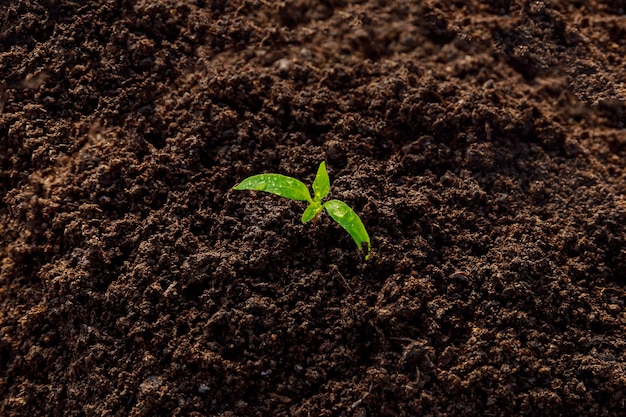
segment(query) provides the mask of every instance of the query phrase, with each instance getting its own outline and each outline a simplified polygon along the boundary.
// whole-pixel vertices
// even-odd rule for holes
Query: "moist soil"
[[[0,2],[0,415],[10,416],[626,416],[626,129],[626,3],[622,1],[493,1],[205,0],[11,1]],[[360,215],[372,238],[372,257],[365,261],[349,235],[326,215],[314,226],[299,222],[305,204],[264,193],[231,190],[244,177],[265,172],[284,173],[310,184],[320,161],[326,160],[332,182],[331,197],[345,201]]]

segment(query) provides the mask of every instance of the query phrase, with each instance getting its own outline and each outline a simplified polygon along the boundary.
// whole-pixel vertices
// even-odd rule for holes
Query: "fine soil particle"
[[[626,412],[626,60],[625,1],[542,1],[230,0],[167,0],[43,1],[0,1],[0,416],[624,416]],[[271,172],[297,177],[309,185],[321,160],[328,161],[333,197],[347,202],[361,216],[372,238],[372,257],[365,262],[348,234],[326,216],[313,228],[299,222],[305,204],[262,193],[232,191],[232,186],[249,175]]]

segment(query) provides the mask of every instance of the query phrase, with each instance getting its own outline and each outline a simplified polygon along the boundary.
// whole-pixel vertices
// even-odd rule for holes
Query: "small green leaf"
[[[314,197],[314,201],[321,202],[323,198],[327,196],[330,190],[330,180],[327,171],[325,162],[323,160],[320,164],[315,178],[313,184]]]
[[[309,190],[306,185],[297,179],[279,174],[259,174],[244,179],[241,183],[234,187],[235,190],[247,190],[262,191],[278,195],[289,199],[301,201],[307,201],[312,202]]]
[[[323,210],[323,206],[317,202],[313,202],[306,208],[303,214],[301,219],[302,223],[306,223],[312,219],[316,216]]]
[[[359,216],[344,202],[337,200],[328,200],[323,206],[327,211],[331,217],[349,233],[359,248],[364,253],[366,261],[369,258],[371,247],[369,236]]]

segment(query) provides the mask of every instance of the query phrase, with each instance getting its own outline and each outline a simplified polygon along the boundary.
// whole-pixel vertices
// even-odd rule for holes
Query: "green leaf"
[[[314,197],[314,201],[321,202],[323,198],[327,196],[330,190],[330,180],[327,171],[325,162],[323,160],[320,164],[315,178],[313,184]]]
[[[329,200],[323,206],[327,211],[331,217],[349,233],[359,248],[364,253],[366,261],[369,258],[371,247],[369,236],[359,216],[344,202],[337,200]]]
[[[247,190],[262,191],[274,194],[293,200],[312,202],[309,190],[306,185],[297,179],[279,174],[259,174],[244,179],[241,183],[234,187],[235,190]]]
[[[312,219],[316,216],[323,210],[323,206],[317,202],[313,202],[306,208],[303,214],[301,219],[302,223],[306,223]]]

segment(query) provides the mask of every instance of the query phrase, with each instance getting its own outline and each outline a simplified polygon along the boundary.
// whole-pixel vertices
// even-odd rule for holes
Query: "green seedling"
[[[279,174],[272,173],[255,175],[247,178],[233,188],[237,190],[251,190],[268,192],[291,200],[304,201],[309,203],[301,218],[302,223],[306,223],[312,220],[314,225],[322,211],[326,210],[332,219],[348,232],[364,255],[366,260],[370,257],[371,246],[369,236],[359,216],[344,202],[334,199],[322,203],[323,199],[330,193],[330,181],[325,162],[321,162],[312,186],[313,190],[313,199],[308,188],[305,184],[297,179]]]

